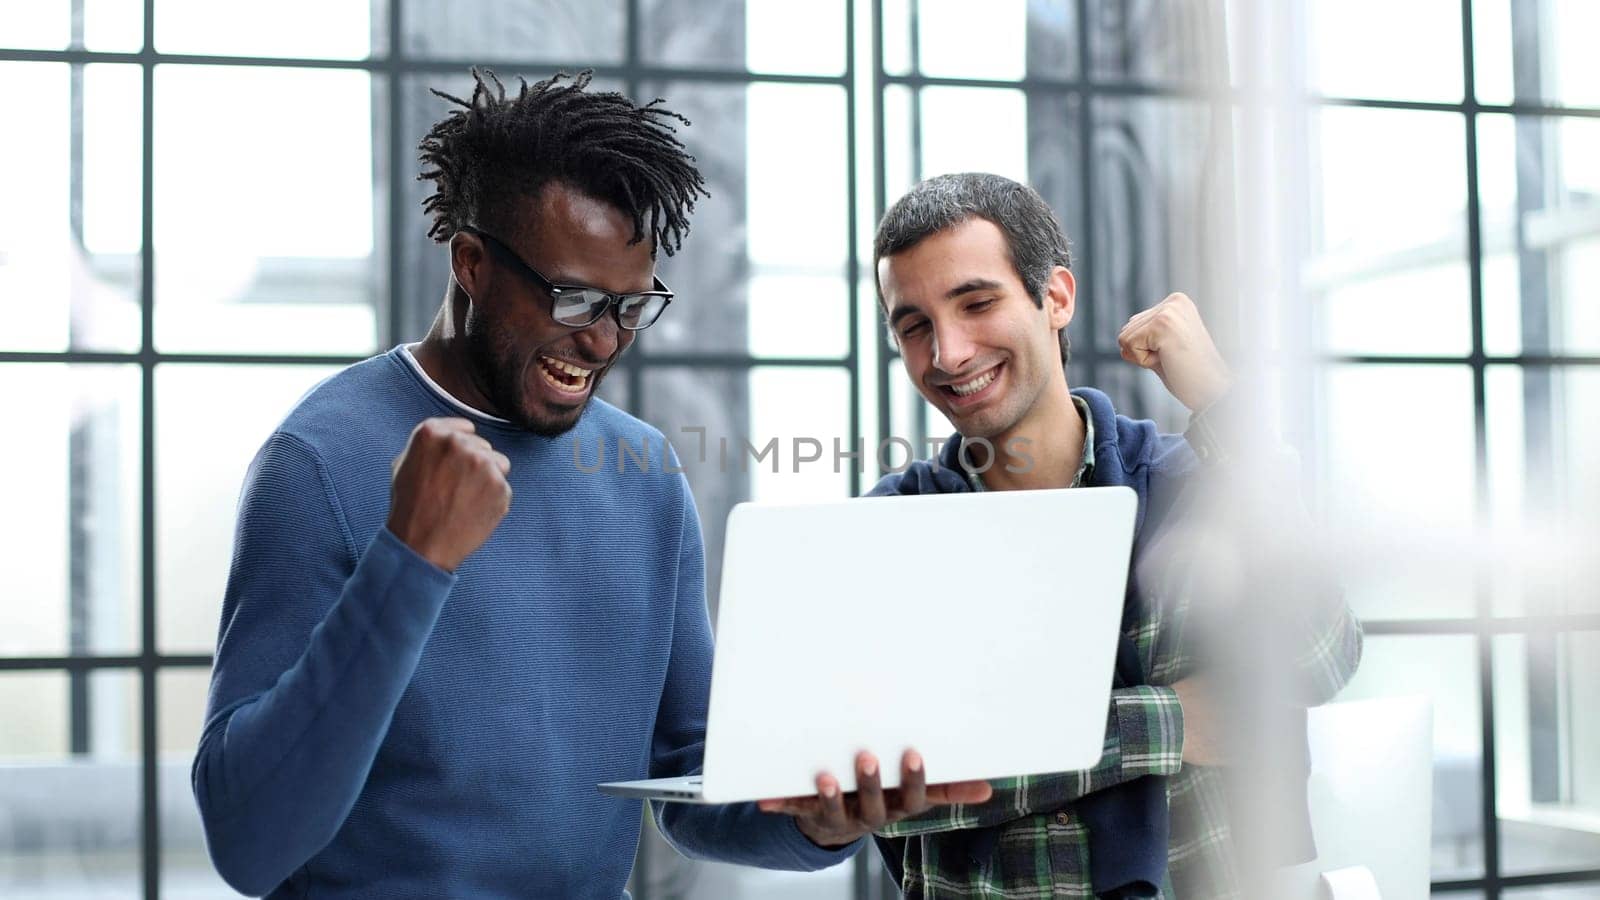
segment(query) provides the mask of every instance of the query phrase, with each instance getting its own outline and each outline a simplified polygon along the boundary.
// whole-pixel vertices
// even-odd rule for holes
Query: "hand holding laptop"
[[[956,803],[982,803],[990,798],[992,790],[987,781],[966,781],[926,786],[922,758],[915,750],[909,750],[902,756],[899,788],[886,791],[882,789],[877,759],[872,753],[862,752],[856,757],[856,782],[858,790],[849,794],[841,793],[839,780],[827,772],[816,777],[817,796],[761,800],[758,805],[763,812],[792,814],[800,831],[814,843],[822,847],[839,847],[901,819],[919,814],[934,806]]]

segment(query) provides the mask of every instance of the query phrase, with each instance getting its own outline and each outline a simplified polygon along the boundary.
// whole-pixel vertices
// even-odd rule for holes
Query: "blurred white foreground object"
[[[1314,861],[1275,872],[1270,896],[1302,900],[1423,900],[1430,895],[1430,875],[1432,706],[1426,697],[1395,697],[1327,705],[1309,710],[1308,727],[1312,763],[1308,789],[1311,818],[1318,854]]]

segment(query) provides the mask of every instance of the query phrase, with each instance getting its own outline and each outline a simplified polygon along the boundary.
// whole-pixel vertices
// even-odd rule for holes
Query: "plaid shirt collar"
[[[1094,449],[1095,435],[1093,419],[1087,401],[1076,395],[1072,395],[1073,404],[1084,424],[1083,454],[1080,465],[1068,487],[1075,488],[1082,486],[1091,477],[1095,463]],[[971,489],[976,492],[982,492],[988,490],[980,473],[965,468],[965,454],[958,454],[957,459],[962,461],[964,471]]]

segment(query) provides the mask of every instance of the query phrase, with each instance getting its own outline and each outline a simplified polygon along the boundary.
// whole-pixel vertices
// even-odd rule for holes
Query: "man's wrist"
[[[1223,465],[1278,443],[1278,437],[1270,416],[1266,415],[1259,396],[1235,384],[1213,401],[1191,413],[1184,437],[1204,465]]]
[[[803,823],[804,820],[797,816],[790,816],[797,831],[813,845],[819,849],[829,852],[836,852],[851,845],[865,836],[865,832],[852,838],[835,843],[831,842],[832,835],[813,835]]]
[[[1231,456],[1229,444],[1218,434],[1221,429],[1215,411],[1219,403],[1227,397],[1221,399],[1192,412],[1184,436],[1202,463],[1207,464],[1217,464],[1226,462]]]

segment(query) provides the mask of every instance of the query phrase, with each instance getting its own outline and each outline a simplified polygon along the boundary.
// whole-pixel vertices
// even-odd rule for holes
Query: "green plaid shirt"
[[[1137,647],[1150,684],[1112,690],[1103,755],[1096,767],[1083,771],[992,780],[994,796],[984,804],[938,807],[921,816],[900,821],[879,832],[902,853],[905,898],[1021,898],[1092,897],[1088,833],[1072,802],[1092,792],[1147,775],[1167,776],[1170,828],[1167,880],[1160,895],[1167,900],[1203,900],[1241,897],[1233,861],[1221,770],[1182,764],[1183,716],[1172,684],[1193,673],[1195,659],[1183,631],[1190,614],[1188,591],[1177,590],[1169,596],[1145,596],[1145,616],[1127,633]],[[1317,612],[1297,663],[1313,694],[1329,698],[1350,678],[1360,654],[1361,631],[1342,601]],[[971,860],[956,832],[997,826],[1002,829],[991,858],[978,865]],[[1086,424],[1084,460],[1072,486],[1081,485],[1093,470],[1094,425],[1084,400],[1073,397]]]

